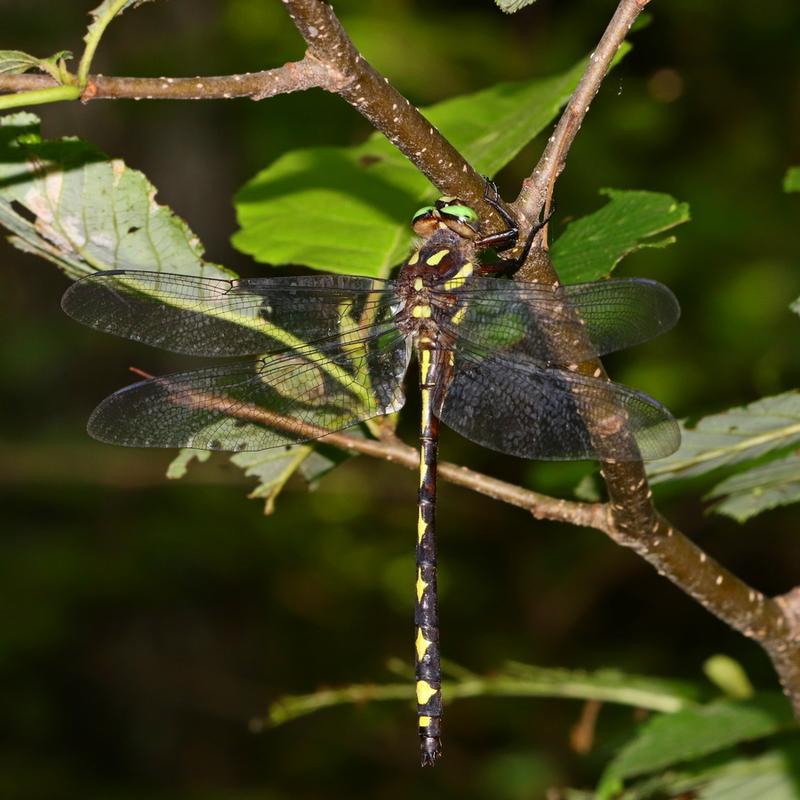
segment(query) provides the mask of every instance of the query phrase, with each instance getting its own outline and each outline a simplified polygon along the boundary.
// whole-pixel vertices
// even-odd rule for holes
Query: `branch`
[[[800,591],[783,598],[770,599],[748,585],[709,556],[677,529],[656,513],[641,463],[605,464],[604,470],[611,500],[608,504],[581,503],[550,497],[450,463],[440,463],[439,474],[443,479],[530,512],[535,518],[569,523],[602,531],[618,544],[631,549],[709,611],[746,636],[758,642],[770,656],[798,717],[800,713]],[[318,440],[344,450],[380,458],[416,470],[419,463],[418,451],[393,437],[382,440],[373,440],[342,433],[329,433],[327,429],[250,404],[237,404],[233,412],[226,398],[212,394],[197,392],[183,398],[188,402],[234,414],[237,418],[289,431],[297,439]]]
[[[758,642],[771,658],[785,692],[792,703],[796,717],[800,718],[800,589],[782,598],[769,599],[728,571],[656,513],[643,464],[639,462],[619,463],[608,461],[601,466],[609,497],[608,518],[605,526],[597,526],[619,544],[633,550],[677,586],[729,626]],[[597,47],[590,57],[589,64],[565,109],[536,167],[512,205],[513,212],[530,228],[531,222],[549,211],[555,182],[564,168],[568,151],[613,60],[632,24],[650,0],[621,0]],[[547,253],[546,226],[540,234],[527,262],[517,275],[519,279],[557,285],[559,280]],[[607,378],[601,362],[593,361],[578,365],[579,373]]]
[[[594,51],[590,56],[588,66],[569,101],[531,176],[523,182],[522,190],[511,206],[522,219],[532,221],[538,219],[541,213],[547,214],[551,206],[554,184],[564,168],[568,152],[610,67],[615,56],[634,22],[651,0],[621,0],[611,20]]]
[[[330,6],[320,0],[283,0],[289,16],[308,45],[304,59],[272,70],[243,74],[186,78],[143,78],[88,75],[80,98],[82,102],[103,99],[230,99],[244,97],[260,100],[277,95],[317,87],[337,94],[351,105],[418,167],[441,192],[459,196],[497,224],[501,221],[496,211],[484,201],[485,181],[453,146],[421,113],[363,58],[345,32]],[[19,75],[0,75],[0,92],[18,92],[11,103],[16,106],[27,104],[33,97],[25,94],[59,85],[50,75],[23,74]],[[53,97],[53,99],[75,99],[74,95]]]
[[[244,420],[287,431],[298,441],[316,440],[352,453],[356,452],[398,464],[415,471],[419,466],[419,455],[417,450],[393,436],[380,440],[369,439],[338,432],[331,433],[325,428],[251,404],[237,403],[234,409],[224,397],[207,392],[195,392],[184,396],[184,400]],[[439,475],[448,481],[530,512],[537,518],[566,522],[580,526],[599,527],[603,525],[604,508],[601,504],[579,503],[550,497],[444,461],[439,466]],[[148,379],[154,377],[137,369],[136,373]]]
[[[347,78],[336,92],[361,114],[413,163],[443,193],[457,196],[482,211],[482,217],[500,221],[495,210],[484,201],[485,181],[443,135],[401,94],[363,58],[345,32],[330,6],[318,0],[283,0],[290,17],[308,45],[308,54]]]
[[[317,87],[335,91],[337,75],[314,59],[307,56],[300,61],[288,63],[278,68],[259,72],[217,76],[140,78],[136,77],[112,77],[93,75],[88,77],[86,87],[80,95],[82,102],[105,99],[137,99],[201,100],[242,98],[263,99],[276,95]],[[20,92],[19,98],[25,98],[25,93],[59,85],[50,75],[38,74],[0,75],[0,92]]]

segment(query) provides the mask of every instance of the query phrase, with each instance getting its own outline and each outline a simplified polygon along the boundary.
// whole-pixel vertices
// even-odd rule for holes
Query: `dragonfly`
[[[289,277],[225,279],[129,269],[100,271],[76,282],[66,291],[61,305],[68,315],[91,328],[178,353],[225,360],[212,366],[139,381],[108,396],[91,414],[87,431],[99,441],[128,446],[244,451],[283,447],[313,441],[400,409],[405,403],[404,382],[413,353],[418,363],[421,404],[415,586],[415,681],[421,764],[433,765],[441,755],[442,691],[437,583],[436,486],[439,431],[441,421],[469,440],[507,455],[531,459],[634,461],[668,456],[679,446],[679,429],[669,410],[645,393],[579,370],[580,363],[644,342],[674,326],[680,311],[672,291],[656,281],[630,278],[556,287],[507,279],[525,262],[540,224],[532,228],[517,259],[502,255],[518,245],[519,229],[496,197],[485,196],[504,221],[504,229],[486,234],[476,211],[457,198],[444,197],[414,214],[412,224],[419,241],[393,280],[330,273]],[[492,250],[498,254],[492,263],[484,254]]]

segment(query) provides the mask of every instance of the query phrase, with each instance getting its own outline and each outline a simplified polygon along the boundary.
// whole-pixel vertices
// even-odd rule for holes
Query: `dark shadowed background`
[[[328,685],[390,680],[386,660],[411,657],[416,477],[393,465],[354,458],[309,493],[298,479],[280,496],[274,516],[264,517],[261,502],[244,499],[252,484],[218,456],[177,483],[163,477],[172,453],[118,449],[93,442],[83,430],[95,402],[130,380],[129,364],[157,374],[171,365],[167,355],[80,328],[59,311],[67,281],[54,267],[1,243],[0,390],[0,797],[9,798],[248,800],[254,798],[408,797],[416,790],[444,798],[540,798],[548,785],[591,785],[633,712],[608,706],[600,715],[596,747],[587,757],[571,752],[568,734],[582,711],[577,701],[480,699],[452,705],[446,713],[446,757],[435,771],[418,770],[414,712],[405,703],[335,709],[254,736],[247,726],[275,697]],[[684,319],[669,336],[608,361],[613,376],[661,399],[678,417],[698,416],[799,385],[800,321],[787,307],[799,294],[800,199],[780,190],[785,169],[800,160],[800,7],[794,0],[719,4],[698,0],[654,1],[651,24],[634,36],[634,50],[608,78],[579,136],[558,189],[554,236],[567,220],[601,206],[600,187],[655,189],[690,203],[693,221],[677,230],[678,244],[625,259],[617,274],[655,278],[669,284],[681,300]],[[609,666],[656,675],[701,679],[701,662],[717,652],[737,658],[758,687],[775,688],[767,658],[602,534],[534,521],[525,513],[444,484],[440,502],[443,649],[448,659],[481,672],[508,661],[586,669]],[[39,108],[45,136],[79,135],[144,172],[206,244],[208,257],[251,276],[270,273],[232,249],[232,194],[252,174],[292,147],[359,143],[371,129],[337,97],[313,91],[267,101],[73,103]],[[543,0],[517,17],[504,17],[489,0],[339,0],[334,7],[363,54],[415,103],[422,105],[496,83],[560,71],[591,50],[616,5],[612,0]],[[302,43],[277,0],[173,0],[145,5],[116,21],[103,41],[95,70],[120,76],[219,74],[269,68],[302,55]],[[797,508],[776,509],[743,526],[704,513],[702,481],[689,491],[658,495],[660,507],[707,550],[767,594],[797,584]],[[92,0],[0,0],[0,47],[45,54],[78,45]],[[544,491],[569,495],[586,466],[533,464],[506,458],[445,433],[442,457]],[[501,190],[511,200],[541,150],[543,136],[498,177]],[[412,400],[400,430],[412,442],[416,415]]]

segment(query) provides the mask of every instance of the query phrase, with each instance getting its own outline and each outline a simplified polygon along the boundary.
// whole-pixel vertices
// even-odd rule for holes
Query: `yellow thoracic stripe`
[[[439,690],[431,686],[427,681],[422,680],[417,682],[416,687],[416,692],[417,702],[421,705],[425,705]]]
[[[425,263],[431,266],[435,266],[439,264],[445,256],[449,255],[450,249],[444,249],[435,253],[428,258]]]
[[[417,263],[419,259],[419,252],[418,250],[413,253],[413,255],[408,259],[407,264],[409,265],[413,265]]]
[[[430,318],[432,315],[432,309],[430,305],[415,305],[412,310],[412,316],[416,318]]]
[[[417,291],[421,291],[424,285],[423,279],[421,277],[417,277],[414,282],[414,289]]]
[[[460,288],[465,283],[466,279],[472,275],[474,270],[474,265],[470,262],[466,262],[453,277],[444,283],[444,290],[452,290]]]

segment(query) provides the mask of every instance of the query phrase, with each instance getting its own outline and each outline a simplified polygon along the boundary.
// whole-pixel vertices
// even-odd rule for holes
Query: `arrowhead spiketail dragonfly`
[[[538,226],[532,230],[518,259],[481,260],[482,250],[507,251],[517,244],[519,230],[495,198],[487,198],[506,222],[507,229],[485,235],[476,212],[456,198],[445,197],[415,213],[413,227],[420,240],[393,280],[333,274],[229,280],[136,270],[104,270],[75,282],[64,295],[62,306],[72,318],[95,329],[182,354],[230,359],[226,363],[141,381],[111,394],[91,415],[87,431],[98,440],[124,446],[246,451],[280,447],[320,439],[374,417],[398,411],[404,403],[403,383],[413,352],[418,360],[421,407],[415,614],[416,694],[422,765],[434,764],[441,753],[442,690],[438,612],[435,516],[437,456],[440,421],[479,445],[510,455],[531,459],[590,459],[634,461],[664,457],[678,448],[680,430],[668,410],[645,393],[578,371],[577,364],[645,341],[671,328],[679,318],[679,305],[670,290],[655,281],[639,279],[608,280],[561,287],[506,279],[525,261]],[[251,409],[266,411],[254,425]]]

